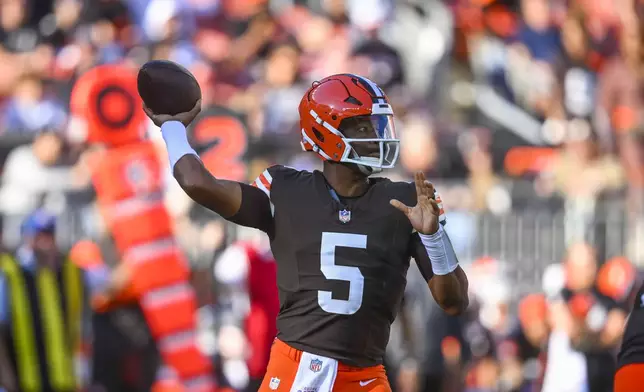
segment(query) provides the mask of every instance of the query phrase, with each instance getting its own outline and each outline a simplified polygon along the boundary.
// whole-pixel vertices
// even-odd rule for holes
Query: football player
[[[185,192],[195,201],[235,223],[267,232],[278,268],[277,279],[281,309],[277,321],[278,333],[272,348],[270,362],[260,391],[305,391],[310,392],[391,391],[382,363],[391,325],[398,311],[403,295],[410,258],[414,257],[437,303],[449,314],[459,314],[468,306],[467,278],[460,267],[449,239],[442,226],[444,218],[433,187],[420,172],[413,183],[397,182],[369,176],[395,166],[399,149],[391,106],[384,92],[372,81],[358,75],[340,74],[315,82],[302,98],[299,108],[302,147],[317,154],[324,162],[323,171],[306,172],[279,165],[269,167],[250,185],[213,178],[187,140],[186,127],[200,111],[200,103],[191,112],[174,115],[157,114],[144,107],[146,113],[161,130],[175,177]]]

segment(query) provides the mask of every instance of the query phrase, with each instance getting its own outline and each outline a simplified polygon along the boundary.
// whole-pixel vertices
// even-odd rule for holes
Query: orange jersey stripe
[[[270,191],[271,187],[271,183],[267,180],[264,174],[262,174],[264,173],[260,174],[259,178],[262,183],[266,188],[266,189]]]

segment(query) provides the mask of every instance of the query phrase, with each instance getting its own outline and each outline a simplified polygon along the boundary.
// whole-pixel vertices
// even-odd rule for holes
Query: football
[[[137,83],[138,93],[148,108],[157,114],[168,114],[172,115],[190,111],[201,97],[201,89],[195,77],[186,69],[180,65],[168,60],[156,60],[145,63],[140,69],[138,74]]]

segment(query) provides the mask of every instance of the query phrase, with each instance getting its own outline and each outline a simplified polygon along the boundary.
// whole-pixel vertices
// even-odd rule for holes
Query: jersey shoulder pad
[[[409,206],[413,206],[417,203],[417,199],[415,183],[413,181],[409,182],[398,181],[398,182],[389,181],[388,186],[392,188],[393,192],[393,197],[399,200]],[[447,222],[442,200],[439,193],[435,188],[435,199],[440,209],[439,222],[444,226]]]
[[[264,170],[251,184],[264,192],[270,198],[272,188],[273,190],[275,184],[301,174],[302,172],[296,169],[287,166],[279,165],[273,165]]]
[[[416,196],[415,187],[413,183],[406,182],[402,181],[392,181],[388,179],[382,181],[384,186],[388,188],[390,194],[390,198],[394,198],[398,200],[407,205],[412,206],[416,204],[417,200]]]

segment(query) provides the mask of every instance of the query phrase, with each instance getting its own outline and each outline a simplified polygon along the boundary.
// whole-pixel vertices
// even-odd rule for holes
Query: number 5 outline
[[[322,235],[320,257],[320,269],[327,280],[339,280],[349,282],[349,295],[347,300],[337,299],[332,299],[332,291],[318,290],[318,304],[325,311],[329,313],[348,315],[352,315],[358,311],[362,305],[364,286],[364,277],[358,267],[344,266],[335,264],[335,252],[337,247],[346,247],[360,249],[366,249],[367,241],[367,236],[362,234],[356,234],[329,232],[323,232]]]

